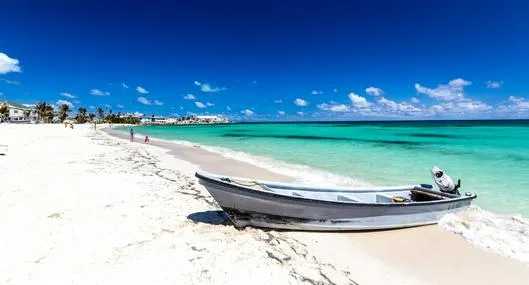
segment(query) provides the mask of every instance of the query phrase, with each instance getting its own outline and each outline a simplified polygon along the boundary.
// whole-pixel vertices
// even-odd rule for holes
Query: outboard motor
[[[454,183],[452,179],[441,169],[437,167],[433,167],[431,170],[433,178],[435,182],[438,186],[440,191],[443,192],[453,194],[460,195],[459,191],[458,190],[460,187],[460,180],[458,180],[458,184],[456,186]]]

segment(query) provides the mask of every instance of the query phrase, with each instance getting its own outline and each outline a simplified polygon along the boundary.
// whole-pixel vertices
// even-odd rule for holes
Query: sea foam
[[[157,140],[170,142],[192,147],[199,147],[204,150],[219,154],[225,157],[248,163],[275,173],[292,177],[298,183],[305,183],[314,185],[339,186],[373,186],[370,183],[360,180],[332,173],[328,171],[314,169],[308,166],[283,162],[269,157],[250,154],[241,151],[237,151],[221,147],[204,145],[188,141],[180,140],[171,140],[157,139]]]
[[[529,265],[529,220],[519,215],[501,215],[484,210],[476,206],[471,206],[467,210],[459,212],[455,214],[448,214],[443,217],[440,222],[440,226],[462,236],[467,241],[483,249],[524,262]]]

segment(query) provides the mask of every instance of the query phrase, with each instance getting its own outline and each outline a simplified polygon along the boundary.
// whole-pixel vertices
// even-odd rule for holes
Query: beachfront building
[[[205,116],[196,116],[196,119],[201,123],[228,123],[228,119],[226,117],[217,115],[209,115]]]
[[[166,124],[177,124],[179,120],[180,119],[175,117],[171,117],[166,119]]]
[[[37,122],[37,114],[34,108],[14,102],[10,101],[4,101],[0,103],[0,107],[7,107],[8,112],[4,115],[0,115],[0,121],[4,121],[16,123],[22,123]]]
[[[200,116],[178,117],[167,117],[152,115],[150,116],[143,116],[140,120],[141,124],[147,124],[168,125],[191,124],[212,124],[225,123],[229,123],[229,121],[226,117],[222,116],[213,115],[207,116]]]
[[[166,118],[162,116],[157,116],[154,115],[150,116],[145,116],[140,119],[140,122],[143,124],[167,124],[167,118]]]

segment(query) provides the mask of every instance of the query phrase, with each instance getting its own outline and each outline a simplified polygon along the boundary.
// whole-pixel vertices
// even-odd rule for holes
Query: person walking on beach
[[[149,141],[150,141],[148,136],[146,136],[144,141],[145,143],[149,143]]]
[[[131,127],[130,134],[130,140],[132,143],[134,136],[134,132],[132,128]]]

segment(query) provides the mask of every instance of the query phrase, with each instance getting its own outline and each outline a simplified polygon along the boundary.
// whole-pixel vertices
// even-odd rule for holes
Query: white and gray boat
[[[462,210],[468,207],[477,196],[471,193],[460,194],[458,189],[461,184],[455,185],[447,174],[435,166],[431,173],[440,190],[434,190],[431,184],[419,184],[389,187],[354,188],[338,187],[320,187],[296,184],[254,180],[242,178],[218,175],[200,171],[195,175],[226,213],[235,226],[239,228],[250,226],[280,229],[322,231],[367,230],[390,229],[410,227],[437,223],[446,214]]]

